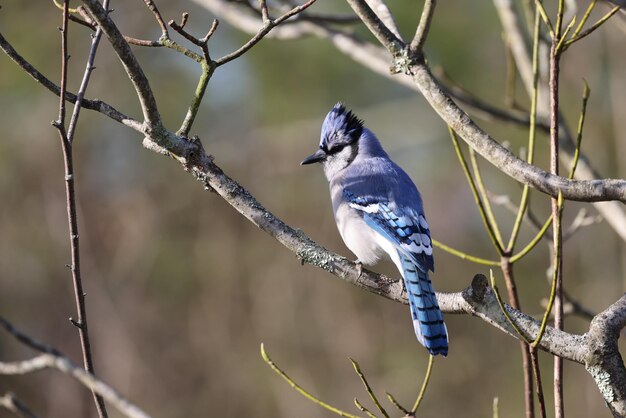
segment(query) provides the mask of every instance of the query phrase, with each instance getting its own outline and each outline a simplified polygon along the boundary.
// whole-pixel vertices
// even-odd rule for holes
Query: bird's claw
[[[358,273],[357,280],[361,279],[361,278],[363,274],[363,265],[361,261],[357,259],[355,262],[356,268]]]

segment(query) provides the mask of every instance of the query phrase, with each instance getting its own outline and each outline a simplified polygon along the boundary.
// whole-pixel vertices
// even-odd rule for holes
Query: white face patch
[[[326,160],[322,162],[323,169],[326,176],[329,181],[340,171],[346,168],[353,160],[355,156],[356,151],[352,145],[346,145],[342,150],[334,154],[328,156]]]

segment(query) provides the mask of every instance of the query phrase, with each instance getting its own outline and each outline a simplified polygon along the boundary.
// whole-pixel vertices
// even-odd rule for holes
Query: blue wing
[[[356,209],[362,216],[367,225],[393,244],[399,260],[398,267],[402,273],[411,311],[414,328],[418,340],[433,355],[438,354],[447,355],[448,349],[448,341],[447,330],[427,271],[434,271],[434,262],[432,254],[432,245],[429,228],[423,213],[410,208],[402,210],[392,210],[388,202],[372,197],[358,197],[345,190],[343,195],[352,208]]]

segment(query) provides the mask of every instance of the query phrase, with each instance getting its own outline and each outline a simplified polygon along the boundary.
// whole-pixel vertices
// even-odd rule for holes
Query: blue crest
[[[342,148],[346,145],[351,144],[358,140],[363,131],[363,121],[358,118],[353,112],[349,110],[341,103],[337,103],[327,115],[322,126],[321,135],[320,148],[326,152]]]

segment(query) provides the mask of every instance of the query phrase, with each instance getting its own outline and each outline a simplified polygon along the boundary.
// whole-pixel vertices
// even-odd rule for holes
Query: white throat
[[[322,162],[322,166],[326,177],[329,182],[333,179],[335,175],[344,169],[351,164],[355,157],[356,150],[352,145],[346,146],[340,151],[335,154],[328,156],[326,160]]]

